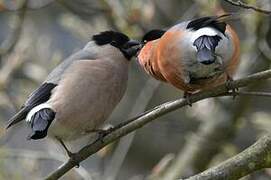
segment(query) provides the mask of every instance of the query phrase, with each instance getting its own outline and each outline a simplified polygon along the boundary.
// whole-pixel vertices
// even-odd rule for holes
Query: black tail
[[[31,118],[30,124],[32,129],[32,133],[28,136],[28,139],[32,139],[34,140],[43,138],[47,136],[47,132],[49,127],[51,123],[55,117],[55,113],[52,109],[46,108],[45,108],[36,112]]]
[[[26,106],[24,107],[22,107],[19,112],[14,115],[8,122],[6,128],[7,129],[9,128],[15,124],[25,119],[28,113],[31,109],[30,107]]]
[[[205,35],[201,36],[194,41],[193,45],[196,46],[197,50],[197,58],[198,62],[199,62],[206,65],[214,63],[216,58],[215,51],[215,49],[218,44],[218,43],[221,39],[221,37],[219,36],[208,36]]]

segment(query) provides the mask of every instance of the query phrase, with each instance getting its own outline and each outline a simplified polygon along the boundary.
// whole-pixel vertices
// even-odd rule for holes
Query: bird
[[[196,92],[214,87],[218,85],[231,80],[238,67],[240,59],[240,42],[237,34],[234,30],[226,21],[232,18],[232,14],[225,14],[217,16],[208,16],[182,22],[171,27],[167,30],[158,29],[154,29],[148,32],[143,36],[142,41],[143,46],[137,55],[137,59],[141,67],[150,75],[156,79],[170,84],[184,92],[184,96],[186,97]]]
[[[140,42],[129,38],[128,36],[120,32],[112,31],[106,31],[93,35],[91,40],[86,44],[84,48],[73,54],[66,59],[61,63],[51,72],[43,83],[34,91],[30,95],[17,114],[10,118],[6,127],[7,129],[24,120],[26,121],[32,131],[27,138],[31,140],[36,140],[44,138],[48,136],[56,139],[62,144],[69,156],[73,155],[64,144],[65,141],[71,141],[79,138],[89,133],[100,132],[99,128],[109,116],[120,101],[124,94],[127,86],[129,62],[133,56],[137,53]]]

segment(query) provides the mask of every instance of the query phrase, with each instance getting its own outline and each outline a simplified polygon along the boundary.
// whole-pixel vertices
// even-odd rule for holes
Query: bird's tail
[[[37,106],[28,113],[26,120],[30,125],[32,130],[32,132],[28,137],[28,139],[32,139],[34,140],[43,138],[47,136],[47,132],[50,125],[53,120],[54,120],[55,116],[55,112],[51,109],[49,105],[45,104],[40,104],[42,105]]]
[[[216,20],[220,22],[225,22],[235,20],[240,19],[240,15],[241,15],[240,13],[236,13],[232,12],[233,13],[225,13],[221,15],[216,16]]]
[[[19,112],[15,114],[12,118],[10,118],[6,126],[6,130],[7,129],[16,124],[25,119],[27,115],[30,110],[30,108],[26,106],[27,107],[22,107]]]

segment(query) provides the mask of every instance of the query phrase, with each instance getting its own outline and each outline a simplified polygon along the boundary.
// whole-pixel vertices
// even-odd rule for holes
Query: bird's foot
[[[107,135],[112,132],[114,128],[112,127],[114,126],[108,126],[110,127],[106,127],[103,129],[95,129],[88,132],[89,133],[97,133],[97,138],[94,142],[101,140],[103,143],[103,138]]]
[[[73,153],[69,151],[67,151],[67,153],[69,157],[71,160],[75,160],[76,159],[75,156],[76,158],[76,153]],[[76,162],[75,167],[78,168],[80,167],[80,163]]]
[[[192,107],[192,103],[190,97],[192,94],[188,92],[184,92],[183,98],[184,98],[189,106]]]
[[[113,126],[111,126],[105,129],[101,129],[98,133],[98,139],[104,140],[103,139],[104,137],[113,131],[114,127],[113,129]]]
[[[233,80],[233,78],[231,76],[227,75],[226,86],[228,92],[232,92],[232,94],[234,100],[237,95],[237,93],[239,89],[235,87],[232,86],[231,83]]]

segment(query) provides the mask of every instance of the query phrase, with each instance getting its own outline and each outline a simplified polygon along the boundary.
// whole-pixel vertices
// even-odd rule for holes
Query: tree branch
[[[269,15],[271,15],[271,11],[269,10],[264,10],[260,8],[250,5],[249,5],[245,3],[240,0],[235,1],[231,0],[223,0],[226,2],[232,5],[240,7],[247,9],[251,9],[255,11]]]
[[[263,168],[267,168],[271,167],[271,133],[270,133],[265,136],[261,138],[255,143],[251,146],[242,152],[222,163],[218,165],[199,174],[189,178],[186,179],[188,180],[212,180],[229,179],[233,180],[238,179],[247,175],[255,171],[259,170]]]
[[[150,122],[159,117],[175,110],[184,106],[188,105],[187,101],[182,98],[173,101],[167,102],[154,108],[153,109],[142,114],[125,122],[121,123],[115,127],[112,131],[102,138],[99,139],[93,143],[84,147],[70,159],[47,177],[46,180],[51,180],[58,179],[75,166],[79,163],[87,158],[108,144],[128,134]],[[238,88],[246,86],[249,84],[270,78],[271,78],[271,70],[266,70],[246,77],[241,79],[226,83],[218,86],[209,90],[206,90],[196,93],[190,97],[190,101],[193,103],[204,99],[221,95],[225,94],[230,89]]]

